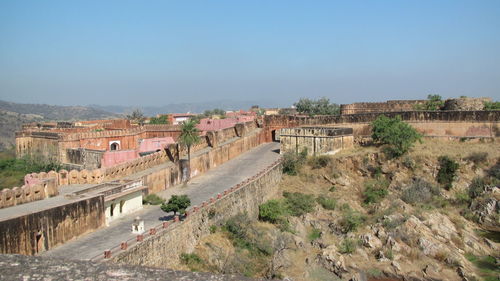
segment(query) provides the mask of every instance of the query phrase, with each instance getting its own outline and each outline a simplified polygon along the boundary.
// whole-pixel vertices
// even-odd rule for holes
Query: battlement
[[[390,100],[385,102],[363,102],[348,104],[344,104],[340,106],[341,115],[352,114],[368,113],[381,112],[392,112],[411,111],[415,110],[415,105],[424,104],[427,100]]]

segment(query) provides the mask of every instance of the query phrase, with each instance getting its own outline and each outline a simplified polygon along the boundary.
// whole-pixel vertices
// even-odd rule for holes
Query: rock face
[[[450,99],[446,100],[444,106],[443,110],[467,110],[465,111],[483,110],[484,108],[484,101],[491,102],[491,98],[457,98],[455,99]]]
[[[220,275],[208,273],[179,271],[135,266],[119,265],[114,265],[107,263],[95,263],[84,261],[73,261],[19,255],[0,255],[0,274],[2,280],[23,280],[27,281],[36,280],[120,280],[124,281],[133,280],[170,280],[174,281],[187,280],[199,281],[212,280],[214,281],[219,280],[264,280],[262,279],[255,279],[234,275]]]

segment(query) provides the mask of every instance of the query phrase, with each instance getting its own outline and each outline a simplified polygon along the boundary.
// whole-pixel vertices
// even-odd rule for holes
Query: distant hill
[[[277,103],[262,101],[243,101],[221,100],[214,100],[216,101],[185,103],[169,104],[161,106],[114,106],[88,105],[88,107],[94,108],[119,114],[125,114],[130,113],[135,109],[139,109],[147,116],[154,116],[161,113],[183,113],[187,112],[194,113],[201,113],[207,110],[218,108],[226,110],[231,110],[248,109],[254,105],[258,105],[261,107],[276,107],[281,106]]]
[[[3,101],[0,100],[0,151],[11,148],[15,143],[15,131],[19,130],[23,124],[33,122],[58,121],[88,120],[97,119],[119,118],[121,115],[104,111],[105,110],[82,106],[57,106],[42,104],[22,104]]]
[[[59,106],[43,104],[24,104],[2,101],[0,101],[0,110],[24,114],[34,114],[42,116],[45,120],[60,121],[85,120],[119,118],[120,116],[114,113],[111,113],[97,108],[82,106]]]

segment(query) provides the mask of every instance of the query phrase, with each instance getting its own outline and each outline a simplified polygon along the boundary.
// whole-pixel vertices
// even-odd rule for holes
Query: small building
[[[353,128],[325,127],[298,127],[294,128],[286,128],[280,129],[276,138],[280,140],[280,153],[291,151],[295,153],[299,153],[306,150],[308,155],[311,156],[326,154],[334,154],[340,150],[352,147],[354,142],[353,132]]]

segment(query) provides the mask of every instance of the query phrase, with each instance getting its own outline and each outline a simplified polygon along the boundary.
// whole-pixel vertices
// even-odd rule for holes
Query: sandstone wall
[[[490,98],[470,98],[466,97],[468,98],[463,98],[447,99],[444,104],[444,110],[464,110],[468,111],[479,110],[483,110],[484,108],[484,103],[486,102],[490,102],[493,100]]]
[[[453,137],[457,138],[464,137],[486,137],[488,138],[500,136],[500,111],[414,111],[410,112],[389,112],[382,114],[389,117],[399,116],[406,122],[415,127],[429,137]],[[355,137],[362,137],[371,135],[369,124],[375,120],[381,113],[369,113],[365,114],[360,114],[333,116],[317,116],[313,117],[277,115],[264,117],[264,127],[266,131],[266,141],[272,141],[276,130],[283,128],[289,128],[303,126],[327,125],[343,127],[353,127]]]
[[[116,246],[112,252],[112,261],[116,263],[166,268],[171,268],[179,265],[179,257],[181,253],[189,253],[193,251],[195,246],[204,235],[208,235],[210,226],[223,224],[227,219],[243,211],[253,218],[258,218],[258,206],[276,195],[282,174],[282,167],[279,161],[260,173],[255,177],[228,190],[218,198],[214,198],[199,206],[195,206],[188,211],[188,217],[182,222],[174,223],[166,228],[160,225],[154,229],[155,234],[150,235],[142,242],[137,243],[125,251]],[[118,246],[122,241],[117,241]]]
[[[58,186],[56,178],[48,178],[46,179],[34,179],[24,185],[20,187],[13,187],[12,189],[6,188],[0,191],[0,209],[34,201],[41,200],[58,195]]]
[[[373,113],[388,112],[392,112],[413,111],[415,106],[415,105],[422,104],[426,102],[426,100],[390,100],[386,102],[365,102],[349,104],[344,104],[340,106],[341,115],[350,114]]]
[[[52,248],[76,237],[104,226],[105,222],[104,213],[104,198],[101,196],[81,200],[68,204],[41,211],[0,221],[0,253],[14,253],[28,255],[32,255]]]
[[[336,128],[314,127],[300,127],[296,128],[284,128],[280,130],[279,137],[281,145],[280,153],[291,151],[295,153],[300,153],[306,148],[308,155],[318,155],[330,153],[334,153],[343,149],[352,147],[354,142],[353,131],[351,128]]]

